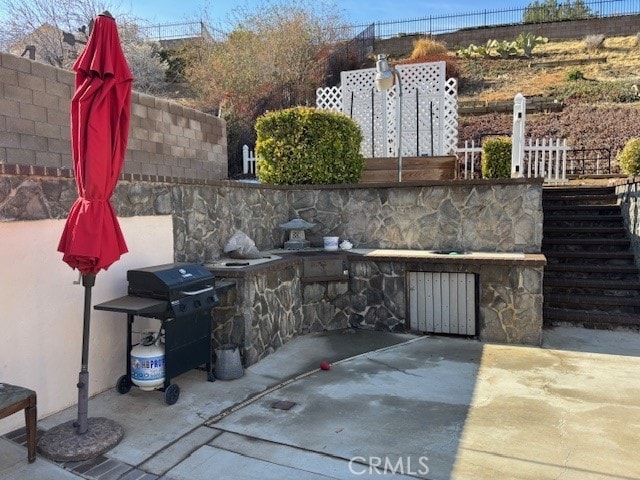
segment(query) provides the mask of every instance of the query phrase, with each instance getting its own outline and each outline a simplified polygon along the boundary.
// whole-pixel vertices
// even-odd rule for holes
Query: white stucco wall
[[[57,251],[57,246],[64,224],[63,219],[25,222],[0,222],[0,355],[0,381],[24,386],[36,390],[38,397],[38,419],[78,403],[76,385],[81,364],[81,354],[84,287],[72,283],[78,280],[78,273],[62,261],[62,254]],[[107,270],[99,273],[92,291],[92,305],[125,295],[127,290],[126,271],[135,268],[173,262],[173,237],[171,216],[119,218],[129,251]],[[114,387],[117,378],[125,372],[126,315],[92,310],[89,355],[89,394],[93,395]],[[0,421],[0,435],[24,425],[24,415],[16,414]]]

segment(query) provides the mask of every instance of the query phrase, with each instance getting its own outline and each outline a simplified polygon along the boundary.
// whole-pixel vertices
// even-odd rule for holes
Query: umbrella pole
[[[82,282],[85,289],[84,303],[83,324],[82,356],[81,363],[81,370],[79,373],[79,380],[77,385],[78,391],[78,415],[76,429],[76,434],[83,434],[87,432],[88,426],[88,385],[89,381],[88,362],[88,356],[90,336],[91,296],[92,287],[95,285],[96,274],[90,273],[82,275]]]
[[[38,450],[45,456],[57,462],[83,461],[95,458],[114,447],[120,441],[124,434],[123,428],[114,421],[101,417],[88,418],[88,385],[89,381],[88,368],[88,361],[90,330],[91,290],[95,283],[95,274],[91,273],[82,275],[85,290],[84,305],[82,358],[78,384],[78,410],[77,420],[71,420],[50,429],[43,434],[38,443]]]

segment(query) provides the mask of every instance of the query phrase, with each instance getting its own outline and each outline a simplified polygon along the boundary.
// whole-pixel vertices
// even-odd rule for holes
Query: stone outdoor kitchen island
[[[542,236],[541,181],[536,180],[427,181],[419,185],[291,187],[247,186],[231,188],[221,204],[218,197],[215,206],[225,211],[234,210],[235,216],[259,223],[260,227],[247,232],[265,254],[276,255],[272,261],[243,267],[226,267],[219,262],[210,266],[216,277],[236,280],[236,288],[221,298],[221,306],[214,311],[214,337],[216,344],[233,343],[243,346],[246,364],[253,364],[298,334],[351,327],[401,331],[422,331],[420,320],[412,317],[408,303],[411,295],[408,278],[411,272],[422,272],[471,275],[475,280],[474,335],[483,341],[540,345],[542,325],[542,279],[545,257],[539,253]],[[319,248],[288,252],[281,248],[286,237],[277,225],[297,216],[317,225],[306,234],[312,246],[321,247],[323,235],[334,235],[351,241],[358,247],[350,251],[324,252]],[[329,278],[307,278],[305,262],[323,257],[342,256],[345,268],[344,274]],[[263,211],[284,215],[261,223],[255,204]],[[191,243],[189,249],[198,251],[203,246]],[[442,255],[450,251],[458,255]]]

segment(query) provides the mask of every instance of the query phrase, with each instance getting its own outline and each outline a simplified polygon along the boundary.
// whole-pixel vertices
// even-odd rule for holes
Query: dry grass
[[[605,38],[603,48],[596,52],[587,50],[584,40],[562,41],[555,41],[535,47],[532,59],[515,58],[504,60],[483,59],[461,61],[464,76],[474,88],[464,89],[465,79],[461,80],[460,100],[500,101],[513,99],[516,93],[520,92],[527,96],[543,95],[551,87],[565,83],[567,75],[572,70],[580,70],[587,79],[600,81],[609,80],[619,80],[640,84],[640,46],[638,46],[638,37],[633,36]],[[548,65],[552,62],[584,59],[588,62],[580,65]],[[606,62],[588,61],[595,58],[606,58]],[[547,66],[539,66],[542,61]]]

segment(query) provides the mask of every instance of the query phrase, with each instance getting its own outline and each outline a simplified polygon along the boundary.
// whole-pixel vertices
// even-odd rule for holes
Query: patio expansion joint
[[[158,456],[162,456],[167,449],[177,444],[185,438],[194,433],[198,429],[207,426],[203,424],[199,424],[194,427],[166,445],[161,449],[157,451],[137,464],[135,468],[145,471],[143,466],[151,461]],[[197,450],[201,446],[196,446],[188,451],[186,457],[190,455]],[[218,428],[219,432],[209,441],[212,441],[223,433]],[[209,427],[213,430],[216,430],[216,428]]]
[[[239,436],[250,441],[257,441],[288,448],[298,451],[313,454],[340,461],[350,461],[353,459],[340,456],[327,452],[322,452],[312,449],[274,440],[262,438],[257,436],[240,433],[230,430],[220,429],[222,434]],[[221,445],[212,445],[213,440],[207,444],[207,446],[240,455],[246,458],[255,459],[259,457],[253,457],[226,447]],[[276,465],[282,465],[262,458],[258,458],[261,460]]]

